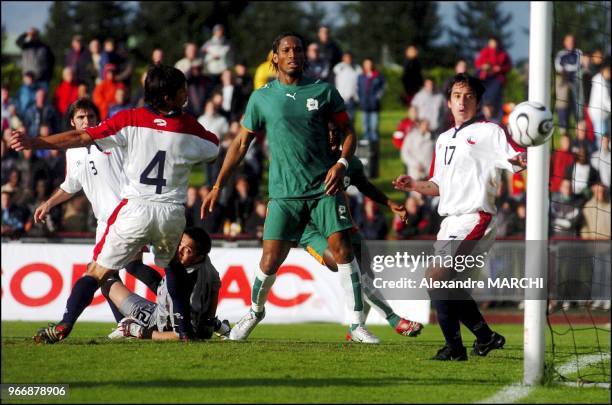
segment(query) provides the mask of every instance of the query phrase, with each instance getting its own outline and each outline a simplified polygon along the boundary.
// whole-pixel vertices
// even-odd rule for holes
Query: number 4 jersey
[[[118,146],[123,152],[124,158],[123,169],[127,179],[122,187],[121,197],[127,199],[139,199],[156,202],[181,204],[185,202],[189,176],[193,165],[200,162],[212,162],[217,158],[219,141],[215,135],[202,127],[195,118],[186,113],[163,115],[148,107],[143,107],[122,111],[93,128],[88,128],[87,132],[104,151]]]

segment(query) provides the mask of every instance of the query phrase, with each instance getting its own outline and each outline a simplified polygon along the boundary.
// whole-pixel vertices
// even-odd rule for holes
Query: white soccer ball
[[[524,147],[536,146],[544,143],[551,137],[553,130],[553,116],[550,110],[545,106],[539,102],[525,101],[515,106],[509,117],[509,129],[513,140],[518,144]]]

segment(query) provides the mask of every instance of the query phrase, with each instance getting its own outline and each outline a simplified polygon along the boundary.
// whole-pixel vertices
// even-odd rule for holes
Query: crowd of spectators
[[[73,37],[63,59],[56,59],[49,47],[41,41],[37,29],[31,29],[16,40],[22,51],[22,84],[14,95],[6,85],[2,85],[2,235],[10,237],[94,234],[95,218],[83,194],[52,210],[49,220],[42,224],[33,224],[32,213],[55,190],[64,178],[65,163],[63,151],[16,152],[7,148],[6,141],[12,130],[24,127],[30,136],[47,136],[67,128],[66,113],[69,105],[80,97],[90,97],[99,108],[102,120],[122,110],[144,105],[142,86],[131,86],[132,79],[144,83],[145,76],[135,77],[135,62],[128,57],[125,47],[111,39]],[[240,120],[251,92],[275,78],[270,52],[251,77],[247,64],[239,58],[222,25],[214,25],[210,39],[200,45],[194,42],[184,44],[184,56],[173,64],[186,75],[189,101],[187,111],[220,139],[220,156],[216,162],[203,167],[204,184],[189,187],[186,205],[187,225],[203,226],[210,234],[236,238],[261,238],[267,208],[262,188],[267,151],[265,135],[259,134],[251,146],[241,167],[223,190],[215,211],[204,222],[200,218],[200,204],[216,180],[229,145],[240,131]],[[551,230],[553,235],[592,238],[610,238],[610,117],[610,64],[600,51],[587,55],[575,49],[573,37],[568,36],[555,60],[557,99],[556,107],[562,134],[551,157]],[[447,83],[439,83],[424,74],[417,45],[411,44],[406,47],[401,80],[407,115],[398,125],[391,138],[409,175],[418,179],[427,179],[437,136],[452,125],[445,94]],[[368,57],[356,64],[350,50],[343,50],[333,38],[328,27],[320,27],[314,40],[307,45],[308,74],[334,84],[345,101],[350,118],[354,121],[357,111],[361,111],[361,144],[370,145],[375,151],[369,164],[378,167],[379,121],[382,97],[388,83],[374,59]],[[395,216],[389,224],[379,206],[357,193],[349,192],[353,217],[367,239],[394,239],[431,238],[438,229],[437,199],[413,193],[406,195],[405,203],[409,216],[405,223]],[[504,87],[512,62],[498,39],[493,36],[472,61],[456,60],[455,73],[469,72],[480,78],[487,88],[482,104],[482,118],[504,125],[509,109],[502,105]],[[525,173],[503,176],[496,195],[498,237],[520,237],[525,231]],[[63,61],[61,81],[53,90],[50,85],[56,60]],[[157,48],[151,51],[150,63],[174,63],[164,60],[164,49]],[[572,113],[576,124],[572,130],[568,116]],[[576,64],[580,65],[581,76],[576,74]]]
[[[555,59],[556,79],[556,111],[559,121],[560,136],[554,138],[550,169],[550,233],[552,237],[596,239],[610,239],[610,56],[604,58],[600,49],[588,55],[575,48],[574,36],[568,34],[564,39],[564,48],[558,52]],[[399,122],[392,136],[392,142],[406,168],[406,174],[420,180],[428,179],[436,137],[453,124],[446,103],[447,81],[441,91],[437,90],[433,78],[423,77],[419,70],[418,53],[413,46],[407,46],[403,78],[407,112],[406,117]],[[474,59],[472,67],[465,59],[456,60],[455,73],[470,73],[480,78],[486,89],[481,104],[480,118],[505,126],[513,105],[502,105],[503,91],[512,62],[496,37],[490,37],[487,44]],[[496,194],[497,218],[497,236],[511,238],[524,237],[526,212],[526,172],[503,175]],[[417,192],[406,196],[405,204],[410,214],[409,222],[403,223],[396,217],[393,222],[394,236],[399,239],[424,238],[434,232],[440,220],[437,214],[437,198],[421,197]],[[415,84],[422,80],[422,87],[415,91]],[[573,122],[570,126],[569,114],[573,114]]]

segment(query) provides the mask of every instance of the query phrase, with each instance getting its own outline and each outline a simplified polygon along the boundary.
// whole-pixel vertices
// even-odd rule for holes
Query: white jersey
[[[214,134],[204,129],[192,115],[184,113],[163,115],[148,107],[141,107],[122,111],[93,128],[88,128],[87,132],[104,151],[116,147],[120,148],[124,154],[124,171],[127,179],[121,190],[121,197],[125,199],[138,199],[164,203],[181,204],[185,202],[189,177],[193,165],[200,162],[212,162],[217,158],[219,141]]]
[[[500,169],[519,172],[521,167],[513,165],[507,160],[519,154],[508,141],[504,128],[494,123],[483,121],[475,121],[457,128],[452,128],[440,135],[437,140],[430,172],[430,180],[438,185],[440,196],[438,211],[441,216],[461,215],[471,213],[484,212],[492,214],[496,214],[495,195],[500,179]]]
[[[64,181],[59,187],[64,191],[73,195],[82,189],[91,204],[96,219],[100,222],[107,222],[111,214],[121,199],[120,194],[122,185],[127,181],[123,171],[123,153],[121,149],[115,148],[103,153],[94,144],[87,147],[68,149],[66,153],[66,176]]]

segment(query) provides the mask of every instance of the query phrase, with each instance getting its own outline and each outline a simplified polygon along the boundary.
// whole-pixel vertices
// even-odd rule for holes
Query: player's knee
[[[100,282],[105,274],[110,270],[100,265],[95,262],[90,262],[87,267],[87,269],[85,275],[90,276],[94,278]]]
[[[350,244],[341,242],[334,246],[330,246],[330,250],[337,264],[338,263],[347,263],[353,260],[353,252]]]
[[[268,275],[275,274],[282,263],[282,262],[278,256],[273,254],[263,254],[260,263],[260,268],[262,272]]]
[[[337,264],[332,254],[329,250],[325,250],[323,257],[323,259],[324,263],[329,270],[333,272],[337,272],[338,271]]]
[[[100,282],[100,285],[101,291],[104,297],[109,298],[110,292],[112,285],[116,282],[121,281],[119,275],[117,271],[108,271],[105,276],[104,276]]]

